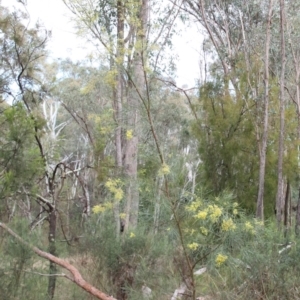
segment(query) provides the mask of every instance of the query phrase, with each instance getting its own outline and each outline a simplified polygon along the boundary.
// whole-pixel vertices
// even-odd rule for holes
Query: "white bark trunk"
[[[269,0],[269,7],[267,25],[266,33],[265,56],[265,72],[264,76],[265,90],[264,113],[264,122],[262,138],[261,145],[260,159],[259,178],[259,185],[258,192],[256,213],[256,217],[264,221],[264,192],[265,176],[266,154],[267,149],[268,129],[268,123],[269,101],[269,56],[271,33],[271,24],[273,8],[273,0]]]
[[[285,66],[286,62],[285,43],[285,13],[284,0],[280,0],[280,23],[281,45],[281,65],[280,88],[280,128],[279,137],[278,160],[278,182],[276,200],[276,217],[279,226],[282,220],[282,214],[284,198],[283,189],[283,167],[284,145],[285,119]]]

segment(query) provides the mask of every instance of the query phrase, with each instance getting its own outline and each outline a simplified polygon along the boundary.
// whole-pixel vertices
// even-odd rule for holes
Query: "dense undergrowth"
[[[118,299],[143,299],[146,287],[151,289],[152,299],[171,299],[176,289],[185,282],[187,288],[182,299],[193,299],[193,286],[195,297],[204,297],[204,299],[298,299],[300,295],[298,284],[300,252],[299,244],[291,228],[284,232],[279,231],[273,220],[268,220],[263,224],[246,215],[233,200],[229,193],[216,198],[196,198],[188,203],[179,204],[176,209],[176,218],[171,215],[161,226],[156,234],[148,224],[140,225],[137,230],[122,234],[116,239],[110,211],[94,214],[84,227],[80,239],[69,246],[62,241],[57,243],[58,253],[79,269],[87,280],[107,293],[113,295]],[[0,287],[1,299],[40,299],[44,297],[47,284],[48,262],[39,258],[8,235],[1,234],[0,278],[1,282]],[[58,276],[55,299],[93,299],[63,277]],[[43,249],[43,227],[30,233],[25,222],[15,221],[12,227],[25,239]],[[200,269],[204,272],[200,275],[195,275]],[[58,274],[64,273],[60,269]]]

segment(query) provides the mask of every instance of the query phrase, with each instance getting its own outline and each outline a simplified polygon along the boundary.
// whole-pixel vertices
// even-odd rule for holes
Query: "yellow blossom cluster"
[[[204,227],[200,227],[200,232],[204,235],[206,236],[208,233],[208,229]]]
[[[129,236],[130,238],[134,238],[136,236],[132,231]]]
[[[198,208],[202,205],[202,203],[201,199],[197,198],[196,201],[194,201],[189,205],[186,207],[186,210],[192,212],[196,212]]]
[[[232,231],[236,229],[236,225],[233,221],[232,218],[228,218],[230,219],[224,220],[223,219],[222,223],[221,227],[222,231]]]
[[[126,216],[126,213],[120,213],[119,216],[121,220],[125,220]]]
[[[127,130],[126,133],[126,138],[127,140],[131,140],[133,137],[133,130]]]
[[[195,251],[199,246],[199,244],[194,242],[189,244],[188,243],[187,247],[192,250]]]
[[[262,226],[264,226],[264,222],[262,221],[260,221],[256,219],[254,220],[255,224],[255,225]]]
[[[88,119],[95,122],[96,124],[100,124],[101,123],[101,119],[99,115],[92,113],[88,115]]]
[[[107,210],[112,208],[112,203],[108,203],[107,201],[107,203],[95,205],[92,209],[92,212],[95,214],[101,213]]]
[[[216,265],[219,267],[227,261],[228,257],[228,256],[222,254],[218,254],[215,260]]]
[[[194,216],[199,219],[204,220],[206,219],[208,213],[207,210],[204,210],[200,211]]]
[[[163,163],[158,173],[159,177],[160,176],[168,175],[170,172],[170,167],[165,163]]]
[[[117,69],[115,68],[107,72],[104,78],[105,83],[106,83],[112,87],[115,87],[116,85],[116,81]]]
[[[236,230],[238,223],[235,222],[235,217],[238,213],[238,203],[234,202],[232,205],[229,201],[225,202],[221,202],[220,198],[215,198],[215,201],[219,201],[212,203],[206,203],[203,199],[197,198],[192,202],[186,206],[186,211],[193,213],[193,217],[196,219],[196,223],[199,219],[201,225],[197,228],[189,229],[186,230],[186,233],[191,236],[199,233],[204,236],[208,236],[210,230],[210,226],[218,222],[220,225],[219,229],[224,232],[228,232]],[[188,248],[194,250],[196,243],[192,243],[187,245]],[[229,214],[231,210],[231,215]],[[214,229],[211,230],[214,232]]]
[[[246,222],[245,223],[245,230],[251,233],[251,234],[255,234],[255,230],[252,224],[248,221]]]
[[[197,231],[195,229],[191,229],[190,231],[190,235],[192,235]]]
[[[109,179],[105,184],[106,188],[114,195],[115,200],[119,201],[123,199],[124,193],[121,187],[122,186],[122,182],[118,179],[114,180],[113,179]]]
[[[100,133],[104,135],[110,132],[110,128],[106,127],[100,127]]]
[[[215,205],[209,205],[208,208],[210,215],[211,216],[209,216],[212,222],[215,223],[222,214],[222,208],[221,208],[218,206],[214,204]]]
[[[106,121],[107,117],[102,115],[101,118],[99,115],[92,113],[88,115],[88,119],[93,122],[97,125],[97,129],[99,130],[100,134],[105,135],[109,134],[112,130],[112,128],[108,126],[101,126],[106,123]]]
[[[104,206],[100,204],[101,205],[96,205],[92,208],[92,212],[95,214],[97,214],[105,211],[106,210]]]

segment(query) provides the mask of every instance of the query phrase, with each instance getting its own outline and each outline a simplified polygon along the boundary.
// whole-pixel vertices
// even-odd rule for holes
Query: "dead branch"
[[[63,277],[67,278],[72,281],[73,281],[73,278],[63,273],[59,274],[46,274],[38,272],[36,272],[28,270],[24,270],[23,272],[24,272],[37,275],[42,276],[48,277],[52,276],[59,277]]]

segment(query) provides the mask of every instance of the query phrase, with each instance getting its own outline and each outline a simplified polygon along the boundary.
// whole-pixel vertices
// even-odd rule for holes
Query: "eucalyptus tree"
[[[271,36],[274,32],[274,22],[272,23],[274,5],[272,1],[207,1],[203,0],[197,1],[187,0],[185,2],[188,10],[200,23],[205,29],[209,39],[218,58],[211,68],[213,76],[225,87],[224,93],[234,103],[240,99],[243,101],[246,108],[254,112],[251,118],[254,125],[260,164],[259,165],[258,193],[257,200],[257,217],[262,218],[264,209],[263,203],[265,180],[266,158],[268,141],[269,115],[269,106],[270,90],[275,88],[276,83],[273,79],[270,84],[269,76],[270,68],[275,69],[271,64],[274,52],[270,58],[270,48],[273,51],[275,43],[270,40]],[[262,44],[266,45],[264,49],[260,46]],[[251,108],[251,102],[255,104]]]
[[[75,15],[79,27],[90,33],[94,42],[99,41],[108,55],[110,72],[107,80],[111,84],[114,114],[114,118],[116,123],[115,140],[117,176],[125,175],[126,194],[124,207],[125,219],[125,231],[130,227],[136,227],[138,218],[139,202],[138,182],[137,177],[138,147],[141,136],[140,126],[141,120],[140,116],[141,108],[150,108],[150,77],[158,70],[164,48],[168,43],[174,23],[178,15],[181,1],[176,1],[172,4],[163,4],[152,1],[98,1],[64,0],[64,2]],[[120,205],[117,201],[114,206],[115,219],[118,233],[120,226]]]

